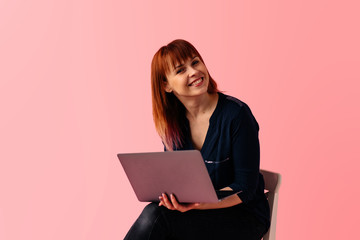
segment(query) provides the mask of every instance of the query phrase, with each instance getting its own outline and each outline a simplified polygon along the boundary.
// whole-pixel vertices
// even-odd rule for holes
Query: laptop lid
[[[219,201],[215,190],[212,183],[201,154],[198,150],[184,150],[182,151],[152,152],[144,153],[122,153],[117,155],[122,165],[132,187],[139,201],[146,202],[159,202],[159,197],[162,193],[175,194],[179,202],[206,202],[210,203]],[[231,190],[228,195],[235,194]]]

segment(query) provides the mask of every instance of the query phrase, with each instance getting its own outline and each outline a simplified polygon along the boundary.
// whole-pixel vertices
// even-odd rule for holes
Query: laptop
[[[146,153],[120,153],[117,155],[121,164],[139,201],[144,202],[159,202],[159,197],[163,193],[169,194],[173,193],[179,202],[184,203],[192,203],[196,202],[203,203],[214,203],[239,192],[231,191],[215,191],[203,159],[199,150],[184,150],[182,151],[150,152]]]

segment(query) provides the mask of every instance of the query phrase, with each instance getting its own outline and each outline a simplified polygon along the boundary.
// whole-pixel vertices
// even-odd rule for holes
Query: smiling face
[[[189,58],[183,62],[177,62],[174,67],[171,63],[169,63],[170,67],[166,74],[165,91],[169,93],[172,92],[179,100],[183,99],[187,97],[194,97],[202,95],[207,93],[209,82],[209,75],[207,69],[205,65],[198,56],[193,56],[195,57]]]

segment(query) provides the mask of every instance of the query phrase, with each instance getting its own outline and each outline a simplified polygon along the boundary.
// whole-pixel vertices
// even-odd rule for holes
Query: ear
[[[169,85],[167,81],[162,82],[164,83],[164,88],[167,93],[171,93],[173,91],[171,87]]]

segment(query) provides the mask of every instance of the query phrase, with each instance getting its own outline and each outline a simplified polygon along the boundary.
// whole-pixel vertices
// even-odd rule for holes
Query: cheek
[[[206,76],[210,75],[208,73],[208,71],[205,65],[203,65],[201,66],[201,70]]]
[[[204,73],[207,79],[209,79],[209,74],[206,68],[205,67]]]
[[[170,85],[171,86],[175,88],[177,88],[183,86],[186,81],[183,78],[179,77],[175,77],[177,78],[173,78],[169,81],[168,82]]]

